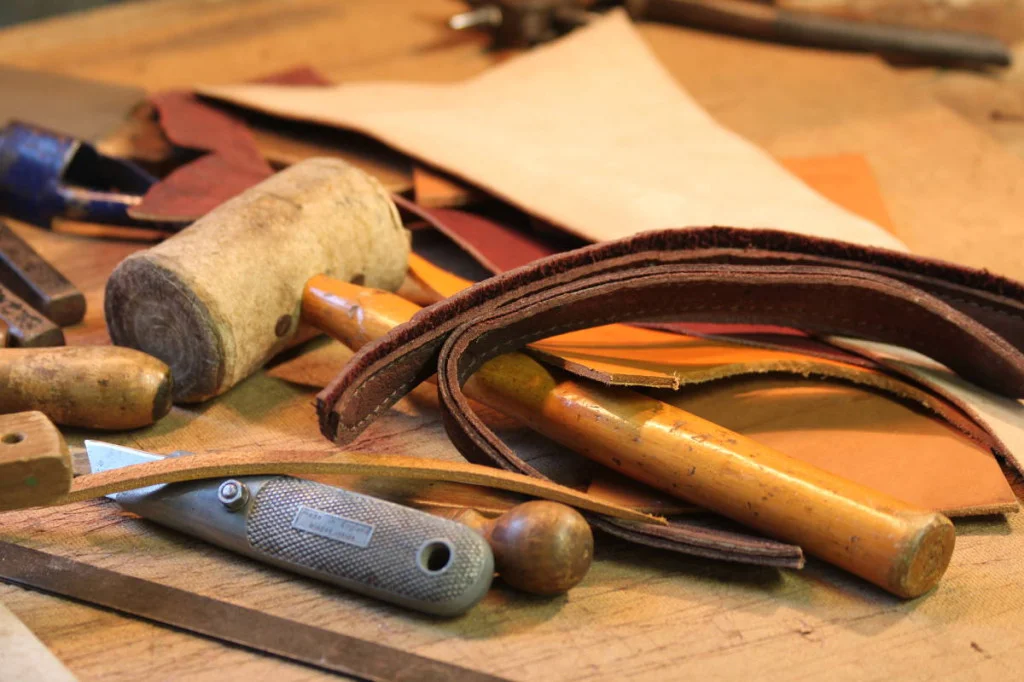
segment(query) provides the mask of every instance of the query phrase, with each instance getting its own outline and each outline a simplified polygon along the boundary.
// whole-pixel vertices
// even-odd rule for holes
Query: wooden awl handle
[[[168,413],[171,407],[172,381],[169,368],[156,358],[132,349],[110,346],[84,346],[29,349],[0,349],[0,414],[30,410],[38,410],[60,425],[109,430],[121,430],[137,428],[151,424]]]

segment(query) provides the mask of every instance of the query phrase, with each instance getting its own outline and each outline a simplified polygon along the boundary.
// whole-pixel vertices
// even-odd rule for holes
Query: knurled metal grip
[[[494,558],[490,547],[482,536],[465,525],[393,503],[308,480],[282,476],[245,476],[234,479],[206,480],[159,485],[114,495],[119,505],[149,519],[258,560],[376,598],[430,614],[453,617],[469,609],[486,594],[494,575]]]
[[[246,535],[252,550],[279,564],[287,564],[293,570],[407,607],[440,615],[456,615],[473,605],[488,591],[494,572],[492,551],[482,536],[466,526],[386,501],[305,480],[284,477],[271,480],[259,488],[247,512]]]

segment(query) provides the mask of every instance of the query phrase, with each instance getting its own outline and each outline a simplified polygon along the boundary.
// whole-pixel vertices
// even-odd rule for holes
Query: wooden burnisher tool
[[[507,353],[485,363],[463,387],[469,397],[514,418],[567,447],[629,477],[716,512],[770,535],[800,545],[808,552],[845,569],[901,597],[912,598],[929,591],[946,571],[956,539],[953,524],[944,515],[914,506],[801,461],[640,392],[572,378],[521,353]],[[412,317],[420,307],[396,295],[323,278],[312,279],[304,297],[303,317],[355,349]]]
[[[290,344],[298,332],[303,287],[308,279],[317,274],[394,291],[404,279],[410,247],[408,235],[386,190],[372,177],[338,159],[314,158],[296,164],[236,196],[173,237],[148,250],[128,257],[113,272],[106,287],[105,312],[110,335],[115,344],[139,349],[169,364],[174,378],[174,402],[200,402],[225,392]]]

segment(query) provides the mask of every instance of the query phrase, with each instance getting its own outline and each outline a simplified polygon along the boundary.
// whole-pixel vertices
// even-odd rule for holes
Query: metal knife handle
[[[455,616],[467,610],[486,594],[494,575],[494,556],[485,539],[467,526],[386,501],[307,480],[283,476],[252,476],[235,479],[170,484],[116,495],[115,500],[125,508],[147,518],[256,559],[398,605],[436,615]]]
[[[253,555],[332,583],[414,609],[440,615],[455,615],[466,611],[488,591],[495,568],[491,549],[483,538],[467,526],[438,518],[414,509],[302,479],[278,477],[261,486],[248,508],[246,533]]]

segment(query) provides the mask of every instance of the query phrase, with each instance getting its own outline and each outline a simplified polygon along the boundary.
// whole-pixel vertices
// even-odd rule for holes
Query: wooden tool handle
[[[172,381],[168,366],[149,355],[132,349],[110,346],[90,346],[29,349],[0,349],[0,414],[37,409],[58,424],[105,430],[121,430],[137,428],[151,424],[167,414],[171,407]]]
[[[593,559],[593,536],[589,525],[580,513],[566,505],[548,501],[530,501],[517,506],[497,518],[491,519],[472,509],[435,511],[431,512],[470,526],[480,532],[487,540],[493,550],[497,572],[507,584],[525,592],[545,596],[562,594],[581,582],[588,572]]]
[[[24,412],[18,414],[0,415],[0,510],[42,505],[62,496],[69,491],[72,481],[72,464],[67,446],[60,432],[42,412]]]
[[[954,526],[943,515],[918,508],[795,459],[665,403],[631,390],[571,379],[521,353],[509,353],[489,361],[466,383],[465,394],[522,422],[579,453],[639,481],[712,510],[772,536],[801,545],[807,551],[903,597],[916,597],[935,585],[949,564],[955,540]],[[368,292],[354,285],[317,278],[304,292],[304,309],[316,309],[320,327],[342,341],[357,346],[376,336],[412,305],[387,292]]]

